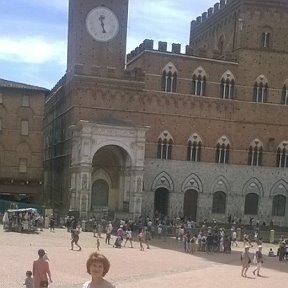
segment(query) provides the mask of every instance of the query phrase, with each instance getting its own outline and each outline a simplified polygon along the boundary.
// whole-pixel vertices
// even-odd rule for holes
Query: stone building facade
[[[128,0],[70,1],[69,16],[67,73],[46,98],[44,126],[45,156],[44,167],[45,201],[54,208],[79,210],[83,218],[105,211],[119,217],[152,216],[156,211],[168,217],[189,217],[197,221],[214,218],[224,222],[228,215],[234,215],[246,222],[252,217],[268,222],[273,219],[275,224],[288,225],[288,157],[287,150],[288,69],[284,64],[288,59],[287,47],[288,35],[284,28],[288,20],[288,3],[283,0],[240,0],[220,1],[191,23],[190,40],[183,54],[179,44],[173,44],[171,52],[167,50],[167,43],[161,41],[155,50],[153,40],[146,40],[128,55],[125,68]]]
[[[0,199],[4,200],[38,202],[42,201],[43,191],[43,128],[44,106],[44,99],[49,90],[43,88],[11,81],[0,79]]]

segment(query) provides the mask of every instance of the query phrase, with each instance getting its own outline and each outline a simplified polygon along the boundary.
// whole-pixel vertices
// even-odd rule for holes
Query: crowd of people
[[[193,254],[204,252],[211,254],[216,252],[223,253],[231,253],[231,246],[239,247],[240,243],[237,238],[236,228],[232,225],[232,229],[219,228],[216,222],[213,227],[204,223],[198,231],[194,222],[189,220],[185,221],[163,221],[158,218],[150,219],[148,217],[141,221],[124,220],[120,219],[113,221],[102,219],[93,219],[93,225],[92,236],[96,238],[96,242],[97,252],[92,253],[89,257],[86,264],[87,272],[92,278],[83,284],[83,288],[94,287],[114,288],[113,284],[105,280],[104,277],[109,270],[110,266],[109,260],[99,252],[101,243],[108,245],[113,245],[114,248],[121,248],[127,245],[131,248],[135,247],[134,243],[138,243],[140,251],[150,248],[150,240],[165,240],[167,235],[175,237],[177,243],[183,243],[184,252]],[[261,271],[264,260],[264,256],[262,252],[262,240],[260,236],[253,243],[248,234],[243,234],[243,242],[244,250],[241,254],[241,273],[242,277],[248,277],[247,274],[250,267],[253,267],[252,274],[261,278]],[[33,262],[33,267],[32,271],[27,271],[25,282],[26,288],[38,288],[47,287],[52,281],[47,252],[43,249],[39,249],[38,254],[39,258]],[[69,217],[69,221],[66,222],[67,231],[71,234],[71,250],[74,250],[74,246],[77,246],[79,251],[83,248],[78,243],[81,230],[81,223],[74,217]],[[279,261],[288,260],[288,241],[281,239],[278,250],[275,254],[272,247],[267,256],[272,257],[278,257]],[[258,247],[254,255],[248,250],[255,245]],[[50,231],[55,230],[50,219]],[[99,242],[102,237],[103,241]]]

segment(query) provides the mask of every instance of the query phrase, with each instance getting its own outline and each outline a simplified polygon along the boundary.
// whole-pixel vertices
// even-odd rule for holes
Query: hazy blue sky
[[[68,9],[68,0],[0,0],[0,78],[16,81],[48,88],[52,88],[57,81],[64,75],[66,69],[67,31]],[[128,37],[127,44],[127,52],[129,52],[141,43],[146,38],[154,40],[155,49],[158,41],[167,41],[169,50],[172,43],[181,43],[183,47],[189,43],[189,36],[190,22],[207,10],[217,2],[216,0],[130,0],[129,7]]]

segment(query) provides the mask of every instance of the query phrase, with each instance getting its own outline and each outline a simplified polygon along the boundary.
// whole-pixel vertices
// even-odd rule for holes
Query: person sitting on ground
[[[88,257],[86,264],[87,272],[87,273],[91,275],[91,280],[84,283],[82,288],[90,288],[94,287],[109,288],[115,288],[115,286],[103,278],[108,272],[110,268],[110,263],[108,259],[103,255],[99,253],[95,252]]]
[[[276,257],[276,255],[275,255],[273,250],[272,249],[271,247],[268,253],[268,257]]]

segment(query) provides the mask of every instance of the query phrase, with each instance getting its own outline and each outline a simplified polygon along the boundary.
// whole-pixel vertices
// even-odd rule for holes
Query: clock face
[[[109,9],[105,7],[96,7],[89,12],[86,18],[86,26],[89,33],[94,39],[98,41],[105,42],[110,40],[114,38],[117,34],[119,30],[119,24],[117,16]]]

